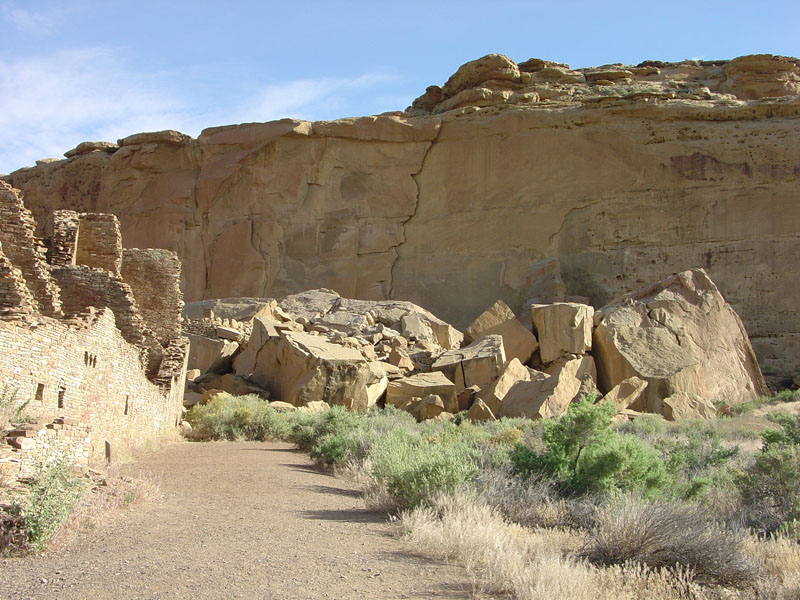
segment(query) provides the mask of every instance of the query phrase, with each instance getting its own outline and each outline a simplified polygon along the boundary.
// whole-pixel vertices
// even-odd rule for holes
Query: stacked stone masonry
[[[133,453],[178,426],[182,413],[182,398],[189,341],[181,335],[180,318],[182,299],[179,288],[180,264],[174,254],[166,251],[131,251],[131,265],[147,265],[154,275],[149,281],[140,274],[133,278],[137,293],[144,301],[156,297],[167,314],[158,319],[139,309],[133,289],[122,279],[122,253],[116,218],[59,211],[53,220],[50,256],[57,267],[46,263],[38,240],[28,234],[34,226],[4,230],[0,255],[0,390],[18,406],[24,405],[24,416],[37,419],[39,424],[61,418],[49,426],[15,431],[37,431],[36,442],[18,441],[15,450],[26,454],[20,465],[34,462],[56,447],[76,459],[84,454],[93,467]],[[24,208],[16,191],[4,185],[0,199],[0,213],[24,215]],[[80,435],[63,434],[65,424],[86,432],[87,450],[66,450],[70,443],[50,438],[74,438],[78,447]],[[64,314],[42,311],[41,290],[52,290],[50,297],[63,300]],[[29,279],[25,273],[47,275],[46,286],[40,286],[36,295],[27,284],[45,279]],[[15,246],[15,256],[22,256],[24,268],[20,268],[5,252],[8,242]],[[28,433],[5,438],[32,439]],[[110,248],[100,248],[102,239],[108,241]],[[148,325],[155,325],[158,336]]]
[[[20,198],[8,184],[0,181],[0,239],[6,256],[22,273],[28,288],[35,299],[42,314],[53,316],[60,314],[61,304],[57,287],[51,279],[48,266],[45,260],[45,249],[40,240],[34,236],[36,225],[30,211],[25,208]]]
[[[61,459],[76,467],[85,468],[89,463],[91,435],[89,426],[62,417],[51,420],[45,419],[32,423],[9,428],[0,433],[0,444],[5,441],[0,447],[0,464],[5,466],[4,475],[16,478],[28,477],[34,474],[39,465]]]

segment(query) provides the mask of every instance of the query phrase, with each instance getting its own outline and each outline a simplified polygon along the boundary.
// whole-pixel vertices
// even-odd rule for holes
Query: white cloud
[[[4,5],[2,8],[3,19],[16,29],[23,33],[33,35],[49,35],[58,30],[69,10],[62,7],[36,11]]]
[[[210,93],[197,92],[198,87],[208,90],[210,78],[186,73],[147,73],[132,67],[125,61],[121,50],[103,47],[64,51],[41,57],[0,61],[0,173],[31,165],[40,158],[61,156],[64,151],[86,140],[114,140],[136,132],[166,129],[176,129],[196,136],[204,127],[251,121],[265,121],[287,117],[317,119],[350,116],[344,113],[374,88],[380,88],[393,80],[392,76],[378,72],[352,77],[304,79],[253,87],[246,92],[239,92],[237,87],[248,82],[222,82],[216,85],[228,89],[228,97],[240,99],[227,104]]]

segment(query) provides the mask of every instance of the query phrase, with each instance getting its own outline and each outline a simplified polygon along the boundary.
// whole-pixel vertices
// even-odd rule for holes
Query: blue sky
[[[581,67],[618,62],[634,64],[646,59],[668,60],[729,58],[754,52],[800,56],[800,13],[796,0],[763,2],[717,1],[672,2],[502,1],[419,2],[415,0],[361,2],[281,1],[244,2],[75,0],[70,2],[0,0],[0,174],[34,163],[37,158],[56,157],[83,140],[113,140],[135,132],[172,128],[196,136],[204,127],[287,117],[322,119],[371,114],[404,108],[430,84],[442,84],[460,64],[491,52],[504,53],[518,62],[536,56]]]

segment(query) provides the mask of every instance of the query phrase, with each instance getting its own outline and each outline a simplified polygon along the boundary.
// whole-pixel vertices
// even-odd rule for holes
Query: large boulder
[[[535,304],[531,306],[531,316],[539,343],[539,350],[542,363],[547,364],[569,354],[581,355],[592,348],[592,330],[594,309],[588,305],[569,302],[558,302],[550,304]]]
[[[413,398],[421,399],[435,394],[442,399],[445,411],[450,412],[457,412],[457,401],[455,384],[451,381],[441,372],[436,371],[428,373],[421,373],[389,382],[386,394],[386,402],[395,407],[401,407]]]
[[[233,362],[233,369],[236,374],[243,377],[251,377],[255,369],[258,353],[271,339],[276,340],[280,337],[278,328],[281,323],[269,317],[262,317],[258,316],[253,319],[251,334],[245,347],[236,357]]]
[[[528,382],[520,382],[510,388],[503,399],[495,415],[499,417],[524,417],[534,419],[556,417],[566,413],[570,403],[578,398],[583,387],[583,381],[591,376],[594,366],[592,357],[584,356],[569,361],[552,375],[536,372],[536,376]]]
[[[488,335],[463,348],[442,353],[431,366],[432,370],[442,372],[451,381],[455,383],[457,392],[476,384],[482,389],[488,386],[502,373],[506,360],[503,344],[503,338],[498,335]]]
[[[707,400],[694,394],[688,394],[684,392],[677,392],[663,400],[663,406],[662,410],[664,418],[668,421],[674,421],[686,419],[702,419],[707,420],[716,417],[717,412],[713,404]]]
[[[298,407],[314,402],[325,402],[331,405],[341,405],[353,410],[364,410],[376,402],[385,388],[386,376],[382,369],[369,363],[357,349],[331,343],[321,336],[303,332],[283,331],[277,339],[271,337],[257,355],[256,362],[252,375],[252,379],[269,390],[274,397]]]
[[[703,269],[681,272],[648,288],[631,293],[598,311],[595,316],[594,349],[601,391],[608,391],[626,379],[635,376],[647,382],[643,397],[643,410],[663,414],[662,400],[679,392],[697,396],[712,402],[738,403],[769,393],[741,321]]]
[[[624,380],[612,389],[603,397],[603,401],[608,401],[613,403],[618,412],[628,409],[641,412],[643,404],[641,401],[642,396],[647,386],[647,382],[635,376]]]
[[[500,335],[503,339],[503,343],[507,361],[517,358],[523,364],[527,362],[539,346],[536,338],[531,331],[522,324],[505,302],[499,300],[476,318],[464,332],[464,341],[471,342],[487,335]]]
[[[515,358],[508,362],[502,374],[488,387],[480,392],[478,396],[493,413],[497,413],[503,400],[511,388],[520,383],[529,382],[534,379],[541,378],[544,374],[529,368],[521,364],[519,360]]]
[[[204,373],[208,372],[223,373],[230,369],[234,354],[239,350],[239,344],[235,341],[213,338],[194,334],[187,333],[183,334],[190,340],[190,348],[187,369],[197,369]]]

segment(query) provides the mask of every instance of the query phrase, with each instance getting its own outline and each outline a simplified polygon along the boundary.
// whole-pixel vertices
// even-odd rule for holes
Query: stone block
[[[502,337],[498,335],[488,335],[461,349],[447,351],[438,356],[430,368],[435,371],[441,371],[447,378],[455,383],[457,392],[473,385],[483,388],[487,387],[502,373],[506,360]]]
[[[592,332],[594,309],[589,305],[567,302],[561,302],[550,304],[535,304],[531,306],[531,316],[539,346],[539,351],[542,363],[547,364],[567,354],[574,354],[581,355],[592,348]]]
[[[457,408],[456,388],[454,383],[448,379],[442,372],[436,371],[428,373],[420,373],[412,376],[394,380],[388,383],[386,401],[393,406],[400,408],[405,403],[414,398],[421,399],[430,395],[435,395],[441,397],[446,412],[455,412]]]

